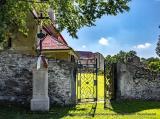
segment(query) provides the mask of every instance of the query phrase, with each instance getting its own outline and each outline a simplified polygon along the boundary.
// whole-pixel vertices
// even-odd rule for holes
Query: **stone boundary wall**
[[[11,51],[2,51],[4,52],[0,52],[0,101],[11,102],[18,104],[20,104],[29,105],[32,97],[32,70],[35,65],[37,58],[32,56],[20,54],[17,54]],[[49,75],[49,92],[50,102],[51,104],[62,105],[72,105],[76,103],[76,93],[75,95],[76,89],[76,83],[75,68],[75,64],[73,63],[61,61],[57,62],[51,61],[49,59],[49,69],[48,67],[49,72],[48,77]]]
[[[117,81],[116,86],[117,90],[116,91],[116,99],[134,99],[151,100],[160,100],[160,73],[156,73],[151,71],[143,66],[130,64],[124,64],[118,63],[117,66]]]

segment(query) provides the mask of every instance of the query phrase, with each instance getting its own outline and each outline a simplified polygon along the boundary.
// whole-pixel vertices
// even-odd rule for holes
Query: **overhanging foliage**
[[[117,15],[118,13],[122,13],[129,10],[128,3],[131,0],[48,0],[47,2],[41,3],[36,3],[37,0],[31,0],[34,2],[28,2],[28,0],[0,0],[0,42],[4,41],[7,37],[13,35],[13,31],[17,30],[27,35],[28,30],[27,25],[27,16],[30,11],[34,8],[38,11],[42,11],[45,13],[49,12],[48,11],[49,6],[50,7],[54,10],[56,17],[56,22],[58,25],[58,29],[61,31],[65,29],[67,30],[72,37],[77,38],[77,30],[85,26],[93,26],[96,19],[101,17],[106,14],[107,15]],[[43,21],[46,22],[46,20]]]

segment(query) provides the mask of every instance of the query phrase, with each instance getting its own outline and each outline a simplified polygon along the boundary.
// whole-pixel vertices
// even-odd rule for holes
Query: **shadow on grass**
[[[95,103],[83,103],[78,106],[80,107],[75,109],[75,113],[73,112],[67,115],[68,116],[72,116],[87,117],[94,117],[96,112],[97,106],[97,102],[93,102]]]
[[[111,101],[112,110],[115,112],[123,114],[128,113],[134,113],[145,110],[150,109],[160,109],[160,102],[156,101],[144,101],[134,100],[130,101],[124,100],[126,101]]]
[[[66,108],[62,107],[51,107],[50,111],[48,112],[34,112],[30,111],[30,108],[29,107],[12,104],[7,104],[1,103],[0,106],[0,119],[58,119],[68,115],[68,112],[72,110],[76,110],[76,107],[72,106],[64,107]],[[82,109],[78,109],[79,110],[84,110],[83,107]]]
[[[89,108],[88,106],[84,107],[71,106],[65,107],[52,106],[49,112],[33,112],[27,107],[20,106],[11,104],[0,104],[0,119],[57,119],[62,118],[66,116],[72,117],[73,116],[78,116],[93,117],[95,116],[96,106],[97,108],[97,103],[92,103],[94,104],[89,105]]]
[[[96,102],[92,104],[92,107],[89,114],[93,117],[95,116],[95,114],[97,107],[97,102]]]

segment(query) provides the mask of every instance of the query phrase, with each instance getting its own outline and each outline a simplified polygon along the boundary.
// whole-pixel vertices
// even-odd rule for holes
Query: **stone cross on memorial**
[[[45,36],[46,35],[42,32],[42,28],[39,33],[37,33],[37,38],[41,39],[40,40],[39,45],[39,49],[40,53],[37,61],[36,68],[33,68],[33,95],[31,101],[31,110],[34,111],[49,111],[49,105],[48,88],[48,63],[46,59],[42,54],[42,41]],[[42,27],[42,23],[41,26]]]

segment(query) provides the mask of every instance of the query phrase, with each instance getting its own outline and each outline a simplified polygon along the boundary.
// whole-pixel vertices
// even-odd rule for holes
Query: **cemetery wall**
[[[142,64],[140,62],[138,63],[129,63],[125,64],[119,63],[117,65],[117,75],[116,92],[116,98],[119,99],[134,99],[151,100],[160,100],[160,73],[157,73],[152,71],[148,69]]]
[[[12,102],[18,104],[22,104],[26,105],[30,104],[30,101],[32,97],[32,70],[36,63],[37,58],[32,56],[14,53],[13,51],[2,51],[4,52],[0,52],[0,101],[3,102]],[[76,88],[75,64],[73,63],[62,61],[57,62],[51,61],[49,60],[48,74],[49,86],[49,94],[50,102],[51,104],[64,105],[72,105],[76,103],[76,96],[75,92]]]

